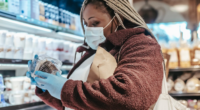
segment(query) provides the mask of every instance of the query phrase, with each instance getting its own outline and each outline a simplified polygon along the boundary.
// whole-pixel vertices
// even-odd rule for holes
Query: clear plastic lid
[[[51,74],[55,74],[54,75],[58,72],[61,73],[61,70],[60,69],[62,65],[62,62],[60,60],[50,57],[46,55],[39,55],[37,59],[33,59],[32,62],[31,66],[29,66],[29,71],[32,72],[32,77],[36,77],[35,72],[37,71],[41,71],[46,72]]]

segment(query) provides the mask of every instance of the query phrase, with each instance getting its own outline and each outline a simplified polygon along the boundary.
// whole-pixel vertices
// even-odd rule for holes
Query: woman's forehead
[[[83,11],[83,19],[86,20],[87,20],[91,17],[100,17],[104,14],[106,13],[102,10],[101,10],[94,5],[90,4],[88,4]]]

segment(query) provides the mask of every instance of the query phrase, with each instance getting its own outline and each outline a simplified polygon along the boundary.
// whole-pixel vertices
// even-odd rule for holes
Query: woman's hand
[[[67,80],[67,79],[62,77],[58,71],[56,74],[57,75],[54,75],[47,73],[39,71],[36,71],[35,73],[38,77],[35,78],[36,84],[39,88],[46,90],[48,90],[49,93],[54,97],[58,99],[61,99],[61,93],[63,86]]]
[[[30,78],[31,82],[31,85],[38,85],[37,84],[35,80],[31,75],[35,70],[36,65],[38,60],[38,55],[36,55],[34,56],[34,60],[33,64],[32,61],[28,61],[28,66],[29,70],[26,74],[27,77]],[[47,91],[41,88],[39,89],[42,89],[43,92]],[[37,87],[38,87],[39,86],[37,86]]]
[[[31,83],[32,85],[36,85],[35,79],[30,75],[35,71],[36,63],[37,65],[38,55],[35,55],[34,57],[34,61],[33,64],[31,60],[29,61],[28,62],[28,66],[29,70],[26,74],[27,77],[31,79]]]

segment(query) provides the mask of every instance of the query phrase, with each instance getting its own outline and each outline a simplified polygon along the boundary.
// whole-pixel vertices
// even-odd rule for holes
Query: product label
[[[175,86],[175,90],[181,92],[179,91],[183,91],[184,87],[185,86],[180,83],[176,83]]]
[[[20,3],[20,11],[21,15],[28,17],[31,17],[31,0],[21,0]]]
[[[195,83],[193,82],[189,82],[187,85],[187,89],[190,91],[194,91],[196,87]]]
[[[167,87],[169,92],[172,88],[172,85],[171,84],[167,82]]]
[[[190,61],[190,51],[188,50],[180,50],[180,61]]]
[[[21,13],[20,12],[20,1],[18,0],[9,0],[9,12],[17,14]]]
[[[8,11],[8,1],[6,0],[0,0],[0,10],[3,10]]]
[[[168,52],[168,53],[170,56],[170,62],[178,62],[178,59],[177,52],[175,51],[171,52]]]
[[[200,50],[195,50],[195,58],[200,59]]]

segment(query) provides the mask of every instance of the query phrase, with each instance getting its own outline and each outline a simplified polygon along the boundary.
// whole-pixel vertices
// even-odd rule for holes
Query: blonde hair
[[[147,26],[145,22],[135,9],[131,6],[128,0],[102,0],[102,2],[105,2],[108,7],[110,7],[113,11],[114,9],[114,13],[120,24],[124,29],[126,29],[120,16],[121,16],[131,22],[139,26],[136,27],[141,28],[143,28],[147,30],[151,35],[151,36],[155,38],[151,31]],[[84,0],[81,10],[80,15],[81,23],[83,30],[84,33],[85,31],[82,18],[83,18],[83,12],[85,8],[89,1],[90,0]]]

